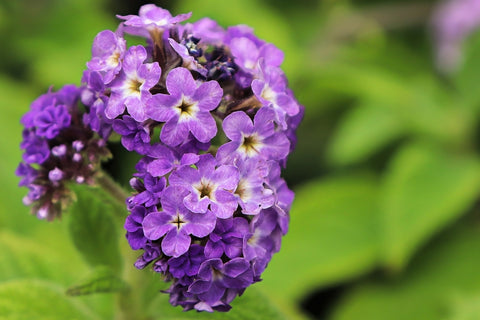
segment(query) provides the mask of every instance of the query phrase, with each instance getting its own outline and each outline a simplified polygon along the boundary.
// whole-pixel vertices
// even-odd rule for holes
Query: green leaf
[[[298,301],[312,290],[338,282],[353,278],[371,270],[378,260],[379,250],[376,199],[377,192],[376,181],[372,176],[358,174],[344,177],[334,177],[323,180],[314,181],[303,186],[296,191],[296,197],[290,214],[291,218],[289,232],[283,240],[280,252],[275,255],[262,276],[264,280],[258,285],[272,296],[283,301]]]
[[[463,214],[474,204],[480,192],[480,162],[474,155],[458,155],[446,152],[424,143],[419,143],[406,146],[396,154],[386,173],[382,188],[384,192],[381,201],[381,209],[384,217],[383,226],[385,246],[384,251],[384,259],[389,268],[396,270],[403,268],[415,251],[435,233]]]
[[[78,302],[65,296],[60,288],[50,283],[36,280],[15,280],[7,282],[0,283],[0,318],[11,320],[27,320],[31,319],[46,320],[59,320],[70,319],[74,320],[89,319],[100,319]]]
[[[376,106],[381,106],[385,109],[385,113],[389,113],[403,123],[407,133],[451,145],[464,146],[473,132],[474,124],[471,112],[451,94],[451,90],[441,85],[437,79],[430,75],[426,74],[405,77],[380,68],[376,66],[353,64],[343,64],[335,63],[319,70],[315,78],[310,85],[311,95],[320,88],[324,90],[328,90],[344,97],[351,97],[363,104],[374,102]]]
[[[151,316],[159,319],[168,320],[211,319],[238,320],[255,320],[259,319],[266,320],[287,320],[286,316],[280,311],[278,307],[270,301],[267,297],[254,287],[249,287],[241,297],[237,297],[231,304],[232,308],[228,313],[216,312],[212,313],[204,312],[199,313],[195,311],[183,312],[181,307],[172,307],[168,301],[169,295],[160,293],[150,307]],[[296,319],[302,319],[301,314]]]
[[[66,294],[72,296],[87,295],[97,293],[110,293],[125,290],[129,287],[122,279],[118,277],[117,273],[113,272],[110,268],[101,266],[96,268],[84,279],[80,282],[74,285],[67,289]]]
[[[95,35],[105,29],[116,30],[116,23],[114,14],[108,14],[102,9],[103,1],[87,0],[71,0],[67,1],[53,0],[47,4],[40,7],[36,7],[35,14],[30,13],[31,19],[25,19],[23,27],[26,29],[15,39],[15,48],[19,53],[27,58],[31,68],[29,78],[34,80],[43,87],[47,88],[52,85],[58,88],[65,84],[70,83],[80,84],[83,72],[86,68],[85,63],[91,59],[91,48]],[[23,16],[25,8],[19,7],[19,16]]]
[[[473,292],[478,293],[480,289],[480,278],[476,276],[480,267],[480,251],[478,247],[480,240],[477,216],[467,217],[447,231],[443,233],[432,243],[418,254],[402,275],[392,279],[386,279],[379,276],[358,286],[345,295],[333,312],[329,320],[367,319],[372,320],[409,320],[413,319],[432,320],[444,319],[449,310],[448,305],[457,296],[467,296]]]
[[[114,219],[114,211],[118,209],[113,200],[100,188],[95,188],[81,185],[83,186],[72,186],[77,196],[77,200],[71,205],[68,224],[71,236],[74,244],[88,263],[93,266],[109,266],[115,271],[119,271],[121,267],[121,259],[118,238],[117,225]]]
[[[22,187],[18,187],[19,177],[15,177],[15,171],[21,159],[21,153],[19,145],[22,138],[22,127],[20,123],[20,119],[24,112],[28,111],[28,107],[35,96],[31,89],[4,76],[0,76],[0,110],[2,110],[2,117],[0,117],[0,126],[6,135],[4,139],[0,139],[0,150],[2,150],[2,155],[0,158],[0,176],[2,176],[2,191],[0,194],[0,229],[7,228],[25,234],[29,234],[39,220],[29,214],[30,209],[22,203],[22,199],[27,193],[29,189]]]
[[[451,310],[448,317],[445,319],[452,320],[476,320],[480,318],[480,295],[476,294],[476,295],[456,295],[451,304]]]
[[[476,33],[467,39],[467,41],[463,48],[463,60],[457,73],[453,75],[453,78],[460,94],[460,99],[465,100],[467,104],[476,110],[480,112],[480,94],[476,85],[480,79],[480,34]]]
[[[332,162],[341,165],[347,165],[363,160],[402,135],[405,131],[405,125],[403,119],[399,118],[397,114],[383,104],[376,103],[372,101],[363,103],[349,111],[341,120],[331,141],[328,152],[328,156]]]
[[[18,235],[6,230],[0,232],[0,281],[4,281],[22,277],[31,277],[55,280],[55,282],[64,283],[70,283],[75,277],[76,272],[85,272],[85,266],[73,250],[74,249],[59,238],[56,239],[56,243],[52,244],[43,243],[44,237],[35,236],[33,235],[29,238]]]

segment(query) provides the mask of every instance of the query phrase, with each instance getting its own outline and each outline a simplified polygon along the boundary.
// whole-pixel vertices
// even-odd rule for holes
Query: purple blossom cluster
[[[432,20],[433,24],[436,48],[437,62],[440,69],[447,72],[456,70],[462,57],[461,50],[464,39],[480,27],[480,0],[449,0],[441,2],[435,9]]]
[[[103,138],[94,132],[89,125],[90,108],[80,105],[82,90],[73,85],[66,85],[57,92],[50,91],[36,99],[32,104],[30,110],[23,117],[21,121],[24,126],[23,140],[20,146],[24,151],[23,158],[16,171],[17,176],[21,177],[20,186],[28,187],[29,191],[23,200],[24,204],[32,206],[32,211],[38,218],[50,220],[60,216],[61,212],[70,202],[72,195],[66,186],[68,182],[83,184],[94,184],[94,176],[98,171],[100,161],[108,157],[109,153],[104,138],[108,138],[109,130],[103,132],[107,135]]]
[[[304,109],[296,100],[280,67],[284,57],[281,50],[255,36],[251,28],[241,25],[224,29],[208,17],[193,23],[180,24],[191,17],[190,13],[173,16],[167,11],[152,4],[141,6],[139,15],[119,16],[122,21],[116,31],[103,30],[93,40],[92,57],[83,76],[81,89],[68,86],[56,93],[51,92],[39,98],[22,120],[25,128],[23,145],[25,159],[16,172],[22,177],[21,184],[31,188],[25,203],[35,203],[34,210],[38,216],[51,219],[60,214],[62,200],[68,193],[63,183],[73,180],[78,183],[92,182],[100,161],[108,153],[105,144],[112,131],[119,135],[124,148],[143,156],[136,166],[136,172],[130,183],[135,192],[126,201],[129,214],[125,223],[126,237],[133,250],[144,250],[134,265],[140,269],[150,266],[172,284],[167,291],[172,305],[202,311],[228,311],[232,300],[252,284],[261,280],[261,275],[275,252],[279,251],[282,237],[288,231],[289,211],[294,195],[280,175],[296,142],[295,132],[303,116]],[[127,45],[126,34],[145,39],[144,45]]]
[[[257,38],[247,26],[237,26],[224,29],[211,19],[203,19],[192,24],[178,24],[191,16],[186,14],[173,17],[169,12],[153,5],[144,5],[138,15],[120,17],[123,21],[116,32],[103,31],[95,39],[92,59],[89,63],[89,73],[98,73],[104,80],[95,96],[110,95],[105,105],[105,116],[113,122],[113,129],[121,135],[124,147],[143,155],[131,184],[136,193],[128,199],[129,216],[126,221],[127,239],[134,250],[142,249],[143,253],[135,264],[140,269],[150,265],[167,280],[171,280],[170,302],[187,310],[225,311],[230,309],[230,302],[251,284],[257,282],[275,252],[279,250],[282,236],[288,231],[288,212],[294,195],[279,174],[295,144],[295,131],[303,115],[303,110],[288,87],[286,78],[280,67],[284,54],[273,45]],[[137,35],[146,39],[146,45],[126,48],[123,34]]]

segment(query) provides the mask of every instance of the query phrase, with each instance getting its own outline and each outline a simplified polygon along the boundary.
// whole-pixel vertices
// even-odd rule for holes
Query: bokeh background
[[[298,144],[283,175],[297,195],[291,213],[290,231],[284,239],[281,250],[273,259],[263,276],[264,280],[254,285],[263,298],[257,304],[272,304],[288,319],[370,320],[381,319],[434,319],[457,320],[480,319],[480,89],[480,33],[474,31],[480,23],[480,6],[476,0],[456,0],[457,7],[440,1],[360,0],[262,0],[215,1],[177,0],[153,2],[176,14],[193,11],[191,22],[208,15],[224,26],[243,24],[251,25],[259,37],[273,43],[285,52],[284,68],[296,97],[306,108],[305,118],[298,132]],[[17,187],[19,179],[13,174],[20,159],[21,126],[18,121],[34,99],[52,86],[56,89],[68,83],[79,84],[95,35],[103,29],[115,29],[118,23],[114,14],[136,14],[143,1],[122,0],[0,0],[0,314],[3,299],[22,299],[26,304],[35,305],[36,295],[50,295],[58,314],[74,305],[84,314],[93,311],[105,319],[112,318],[113,295],[96,295],[64,299],[63,292],[88,272],[88,268],[76,252],[65,227],[67,217],[50,223],[36,220],[21,203],[26,190]],[[112,144],[116,158],[105,167],[118,181],[126,186],[137,157]],[[35,306],[48,312],[51,306]]]

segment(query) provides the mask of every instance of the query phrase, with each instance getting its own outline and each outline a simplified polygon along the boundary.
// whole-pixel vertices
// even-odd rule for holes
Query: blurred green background
[[[234,311],[219,318],[243,319],[234,313],[249,299],[258,304],[269,304],[287,319],[434,319],[457,320],[480,319],[480,206],[480,91],[476,88],[480,78],[480,34],[468,36],[462,49],[464,58],[456,71],[446,75],[437,71],[431,24],[432,11],[439,1],[265,0],[212,1],[178,0],[154,2],[176,14],[193,11],[191,22],[208,15],[224,26],[243,24],[251,25],[259,37],[273,43],[285,52],[284,68],[296,97],[306,108],[306,115],[298,131],[298,144],[283,175],[297,195],[291,213],[290,230],[263,276],[264,280],[233,303]],[[2,179],[0,197],[0,320],[3,312],[15,310],[24,316],[14,319],[111,319],[115,296],[110,294],[66,298],[64,291],[87,275],[89,268],[76,251],[66,227],[69,217],[50,223],[36,220],[21,203],[26,190],[17,187],[19,179],[13,174],[20,159],[21,126],[18,121],[34,99],[52,86],[56,89],[68,83],[79,84],[95,35],[103,29],[115,29],[118,23],[114,14],[136,14],[142,2],[103,0],[0,0],[0,129],[0,167]],[[125,185],[134,169],[135,156],[117,150],[116,160],[108,166]],[[197,314],[163,315],[152,301],[152,315],[161,319],[186,319]],[[48,297],[56,306],[40,304],[39,296]],[[161,289],[159,277],[152,277],[154,291]]]

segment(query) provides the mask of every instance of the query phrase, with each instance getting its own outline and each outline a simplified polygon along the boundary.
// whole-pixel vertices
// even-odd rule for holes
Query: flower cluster
[[[128,241],[133,249],[144,249],[135,265],[140,269],[150,265],[173,283],[168,291],[171,303],[188,309],[225,311],[230,308],[229,303],[260,277],[273,254],[279,250],[281,238],[288,230],[288,212],[294,196],[279,173],[295,143],[295,131],[302,116],[303,109],[294,98],[281,68],[283,53],[273,45],[258,39],[247,26],[231,27],[224,31],[214,20],[204,19],[192,24],[178,24],[191,16],[187,14],[174,17],[167,11],[152,5],[144,5],[138,15],[119,17],[124,20],[116,32],[103,31],[96,37],[88,73],[98,73],[104,79],[103,84],[111,94],[105,108],[107,118],[113,120],[113,129],[122,136],[122,144],[129,150],[145,155],[136,167],[137,173],[130,183],[137,193],[128,200],[129,215],[125,224]],[[124,33],[146,37],[146,46],[125,47]]]
[[[193,23],[180,24],[192,14],[173,16],[168,11],[153,5],[143,5],[138,15],[118,16],[123,20],[116,31],[104,30],[95,37],[92,49],[92,57],[82,78],[83,88],[66,87],[57,93],[49,93],[37,100],[22,121],[26,127],[22,147],[27,151],[17,173],[23,177],[21,184],[31,188],[25,202],[35,202],[36,215],[54,218],[62,209],[57,205],[67,193],[63,185],[65,181],[88,182],[94,175],[102,157],[108,153],[104,147],[113,129],[120,137],[122,145],[128,150],[142,155],[130,184],[135,192],[126,200],[129,213],[125,223],[126,237],[133,250],[144,250],[134,265],[140,269],[150,266],[172,284],[168,291],[171,304],[202,311],[228,311],[232,300],[260,278],[273,254],[279,250],[282,236],[287,233],[290,207],[294,195],[281,177],[281,171],[296,143],[295,132],[303,116],[303,106],[299,105],[288,86],[286,78],[280,67],[284,57],[279,48],[256,37],[249,27],[237,26],[224,29],[208,17]],[[146,44],[128,46],[125,35],[143,37]]]
[[[30,111],[25,114],[21,121],[25,128],[23,132],[23,140],[20,146],[24,149],[23,160],[17,168],[16,174],[21,177],[20,186],[26,186],[30,190],[23,200],[26,205],[32,205],[32,211],[38,218],[51,220],[59,216],[71,199],[71,194],[66,186],[67,182],[94,184],[93,176],[97,173],[100,161],[108,157],[109,153],[105,141],[111,130],[104,131],[104,139],[95,133],[88,124],[91,116],[90,108],[80,105],[82,90],[73,85],[66,85],[57,92],[49,92],[39,97],[32,103]]]

